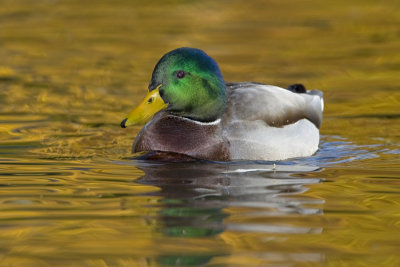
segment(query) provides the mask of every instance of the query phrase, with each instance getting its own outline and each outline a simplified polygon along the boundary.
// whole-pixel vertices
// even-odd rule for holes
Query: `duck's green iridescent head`
[[[220,117],[225,107],[227,97],[225,85],[222,75],[216,62],[204,52],[198,49],[184,47],[169,52],[162,57],[155,67],[149,86],[149,90],[148,94],[138,108],[131,112],[128,116],[121,124],[122,128],[130,125],[144,122],[150,118],[156,112],[163,109],[174,115],[184,117],[203,122],[208,122],[213,121]],[[153,110],[150,112],[146,111],[148,107]],[[144,116],[138,114],[145,112]],[[156,110],[152,108],[152,104]]]

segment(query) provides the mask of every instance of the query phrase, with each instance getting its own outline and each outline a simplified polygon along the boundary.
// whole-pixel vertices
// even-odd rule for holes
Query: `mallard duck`
[[[321,92],[316,90],[308,91],[301,85],[293,85],[287,89],[253,82],[226,83],[215,60],[199,49],[183,47],[170,51],[161,58],[154,68],[146,97],[121,123],[121,127],[146,123],[137,135],[131,152],[151,151],[181,155],[199,159],[218,161],[245,160],[282,160],[290,158],[311,156],[317,151],[319,142],[319,128],[322,121],[323,101]]]

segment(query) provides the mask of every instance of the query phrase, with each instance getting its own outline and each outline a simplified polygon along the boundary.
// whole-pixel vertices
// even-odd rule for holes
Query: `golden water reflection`
[[[26,165],[24,172],[2,171],[1,203],[2,247],[6,249],[12,241],[12,249],[8,251],[3,262],[36,265],[41,263],[75,265],[83,259],[84,264],[92,265],[100,259],[110,265],[149,261],[153,264],[173,265],[178,264],[195,265],[221,261],[232,254],[232,250],[244,244],[236,238],[239,233],[256,233],[270,242],[281,242],[281,235],[303,234],[321,234],[322,226],[317,221],[310,225],[307,219],[302,222],[301,216],[317,216],[323,211],[319,208],[325,201],[311,197],[297,197],[308,190],[304,185],[322,182],[319,178],[296,178],[294,173],[315,170],[320,168],[293,165],[227,164],[198,164],[194,163],[174,164],[123,161],[103,169],[94,169],[89,165],[83,164],[79,166],[46,162],[41,165]],[[310,260],[304,253],[288,253],[279,251],[268,252],[260,258],[244,252],[245,261],[256,262],[270,254],[278,261],[289,256],[306,262]],[[48,173],[43,173],[43,168],[49,168]],[[300,217],[292,223],[292,217]],[[25,165],[16,160],[14,164]]]

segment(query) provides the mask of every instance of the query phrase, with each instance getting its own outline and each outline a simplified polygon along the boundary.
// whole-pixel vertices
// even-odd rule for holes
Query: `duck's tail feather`
[[[304,85],[302,84],[293,84],[288,87],[288,90],[294,93],[307,93],[307,91]]]
[[[322,113],[324,108],[323,93],[322,91],[316,90],[306,90],[305,86],[302,84],[293,84],[288,87],[289,91],[300,94],[305,94],[313,97],[304,97],[306,100],[306,117],[312,122],[319,128],[322,122]]]
[[[324,107],[323,94],[321,91],[317,90],[309,90],[306,94],[312,97],[306,97],[306,114],[307,118],[311,121],[319,128],[320,128],[322,121],[322,114]]]

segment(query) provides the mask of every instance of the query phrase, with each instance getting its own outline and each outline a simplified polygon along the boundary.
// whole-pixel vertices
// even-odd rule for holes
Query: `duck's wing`
[[[286,125],[294,123],[302,119],[306,119],[312,122],[315,126],[319,128],[322,122],[323,101],[321,92],[317,90],[306,91],[303,85],[293,85],[287,89],[274,86],[251,82],[244,82],[240,83],[227,83],[226,86],[228,93],[228,98],[227,107],[224,115],[225,121],[231,121],[244,120],[248,121],[263,120],[270,126],[275,127],[282,127]]]

